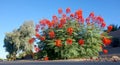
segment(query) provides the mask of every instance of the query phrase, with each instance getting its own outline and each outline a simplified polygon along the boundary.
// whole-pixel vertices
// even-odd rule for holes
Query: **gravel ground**
[[[75,61],[14,61],[10,62],[6,61],[8,62],[0,62],[0,65],[107,65],[105,64],[110,65],[120,65],[120,62],[111,62],[107,61],[103,62],[92,62],[88,61],[90,62],[86,61],[88,62]]]

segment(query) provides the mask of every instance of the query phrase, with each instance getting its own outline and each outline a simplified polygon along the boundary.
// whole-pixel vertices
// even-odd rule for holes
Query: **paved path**
[[[120,65],[120,62],[82,62],[78,61],[80,62],[76,61],[54,61],[56,62],[50,61],[44,61],[46,62],[42,61],[43,62],[39,61],[26,61],[28,62],[24,61],[16,61],[10,62],[6,61],[8,62],[0,62],[0,65]]]

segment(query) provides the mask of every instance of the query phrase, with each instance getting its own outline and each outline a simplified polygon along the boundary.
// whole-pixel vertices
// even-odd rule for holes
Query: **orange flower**
[[[29,38],[29,43],[32,44],[34,42],[35,38],[31,38],[30,40]]]
[[[68,29],[67,27],[67,32],[71,35],[73,33],[73,29],[74,28],[70,27]]]
[[[67,39],[66,43],[67,42],[68,45],[69,43],[71,46],[72,43],[72,39]]]
[[[84,40],[82,39],[81,39],[77,42],[81,45],[85,44],[84,43]]]
[[[62,8],[59,8],[58,11],[59,14],[62,14],[63,10],[62,12]]]
[[[44,60],[47,61],[50,59],[46,56],[45,58],[44,56]]]
[[[54,22],[51,22],[47,23],[48,27],[51,28],[54,24]]]
[[[113,27],[114,26],[110,25],[107,27],[109,33],[113,28]]]
[[[69,9],[68,7],[66,10],[66,13],[70,13],[71,11],[70,7]]]
[[[41,36],[39,35],[41,34],[37,33],[35,34],[36,38],[39,38]]]
[[[42,41],[46,40],[45,39],[45,36],[41,36],[40,39]]]
[[[109,45],[111,42],[111,40],[107,38],[104,37],[103,40],[102,40],[105,45]]]
[[[50,37],[50,38],[54,38],[55,36],[55,35],[54,31],[52,31],[48,33]]]
[[[78,19],[82,19],[82,10],[77,10],[75,13],[75,15]]]
[[[105,54],[109,53],[108,52],[108,50],[104,49],[103,52]]]
[[[61,39],[60,41],[59,39],[55,41],[55,45],[58,47],[61,47],[62,46]]]

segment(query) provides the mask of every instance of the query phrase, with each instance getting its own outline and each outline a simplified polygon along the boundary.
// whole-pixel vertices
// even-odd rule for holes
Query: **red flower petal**
[[[70,7],[69,9],[68,7],[66,10],[66,13],[70,13],[71,11]]]
[[[104,49],[103,52],[105,54],[109,53],[108,52],[108,50]]]
[[[71,46],[72,42],[72,39],[68,39],[66,40],[67,44],[70,44]]]
[[[58,47],[61,47],[62,46],[61,39],[60,41],[59,39],[55,41],[55,45]]]
[[[55,36],[55,35],[54,31],[52,31],[48,33],[50,37],[50,38],[54,38]]]
[[[77,42],[81,45],[85,44],[84,43],[84,40],[82,39],[81,39]]]
[[[110,25],[107,27],[109,33],[113,28],[113,27],[114,26]]]
[[[62,8],[59,8],[58,11],[59,14],[62,14],[63,10],[62,12]]]

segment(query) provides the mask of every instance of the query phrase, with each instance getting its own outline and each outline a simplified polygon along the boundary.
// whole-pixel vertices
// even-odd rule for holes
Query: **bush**
[[[39,52],[42,57],[47,57],[52,60],[55,59],[62,59],[79,58],[88,58],[96,56],[98,56],[101,51],[103,50],[102,47],[103,46],[109,45],[111,42],[109,35],[108,37],[108,32],[103,32],[104,28],[106,25],[102,17],[98,16],[95,16],[93,12],[91,12],[89,16],[85,19],[83,18],[82,14],[82,10],[77,10],[75,13],[75,14],[70,13],[70,8],[67,8],[66,10],[66,14],[62,13],[62,9],[58,9],[59,17],[58,17],[54,15],[52,21],[50,21],[47,19],[42,19],[36,26],[36,35],[35,35],[37,40],[41,40],[37,42],[37,43],[41,51]],[[111,27],[109,27],[108,31],[112,30],[111,29]],[[106,51],[105,53],[107,53]]]

